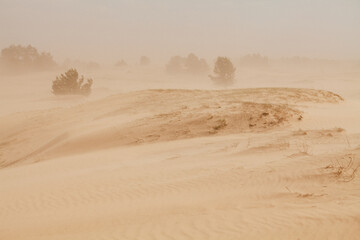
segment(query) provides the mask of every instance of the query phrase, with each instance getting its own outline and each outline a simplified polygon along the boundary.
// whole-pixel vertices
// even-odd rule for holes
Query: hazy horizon
[[[57,62],[63,62],[66,58],[98,61],[104,63],[113,63],[121,59],[134,62],[144,55],[150,56],[153,62],[167,61],[172,55],[186,55],[191,52],[208,59],[212,59],[219,55],[234,57],[252,53],[259,53],[273,58],[299,56],[318,58],[356,60],[360,58],[360,1],[351,0],[347,1],[334,0],[328,1],[321,0],[287,1],[282,0],[268,1],[263,0],[225,1],[211,1],[199,0],[195,2],[185,1],[166,1],[162,0],[150,1],[137,0],[129,1],[102,1],[94,0],[90,1],[80,0],[75,2],[70,0],[56,1],[35,0],[31,1],[17,0],[0,0],[0,25],[2,32],[0,47],[2,49],[12,44],[33,45],[40,51],[50,52]]]

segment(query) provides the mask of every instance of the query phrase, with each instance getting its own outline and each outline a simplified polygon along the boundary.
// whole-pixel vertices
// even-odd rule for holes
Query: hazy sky
[[[134,61],[142,55],[147,55],[155,60],[164,60],[173,55],[184,55],[190,52],[208,58],[213,58],[218,55],[239,56],[249,53],[258,53],[275,57],[304,56],[326,58],[360,59],[360,0],[0,0],[0,49],[12,44],[31,44],[42,51],[50,51],[56,60],[61,62],[66,58],[112,62],[121,59]]]

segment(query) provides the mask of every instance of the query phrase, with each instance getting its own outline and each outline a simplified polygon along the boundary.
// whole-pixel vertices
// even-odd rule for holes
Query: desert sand
[[[360,240],[360,0],[199,0],[195,1],[173,0],[0,0],[0,240],[294,240]]]
[[[128,81],[125,73],[117,80],[111,79],[111,73],[94,73],[97,83],[90,98],[69,96],[56,97],[49,94],[49,78],[53,73],[3,78],[4,86],[1,91],[0,134],[0,239],[20,240],[41,239],[142,239],[224,239],[360,239],[360,180],[358,168],[360,163],[360,102],[358,73],[347,76],[331,72],[331,76],[277,72],[260,75],[254,71],[245,72],[232,89],[219,89],[212,86],[207,78],[189,79],[154,78],[147,69],[143,74]],[[18,83],[25,78],[34,83],[20,88]]]

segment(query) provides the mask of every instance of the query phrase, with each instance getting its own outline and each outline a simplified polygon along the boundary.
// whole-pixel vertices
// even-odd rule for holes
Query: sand
[[[293,82],[282,87],[258,88],[242,88],[219,90],[209,89],[193,90],[190,83],[182,89],[177,87],[156,89],[130,87],[124,91],[96,89],[91,98],[65,97],[56,98],[45,94],[48,84],[38,82],[33,88],[43,93],[34,97],[24,94],[24,89],[1,96],[9,102],[3,104],[0,120],[0,239],[192,239],[358,239],[360,235],[360,169],[360,99],[355,90],[343,86],[337,93],[334,82],[325,90],[318,90],[317,86],[326,84],[315,80],[308,84]],[[296,85],[304,85],[308,88],[300,88]]]

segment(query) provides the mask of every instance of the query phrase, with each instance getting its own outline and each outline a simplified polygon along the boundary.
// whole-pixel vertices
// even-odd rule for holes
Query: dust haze
[[[357,239],[360,233],[360,192],[358,188],[360,181],[360,15],[360,2],[355,0],[307,0],[179,1],[175,0],[91,1],[0,0],[0,223],[0,239],[273,239]]]

